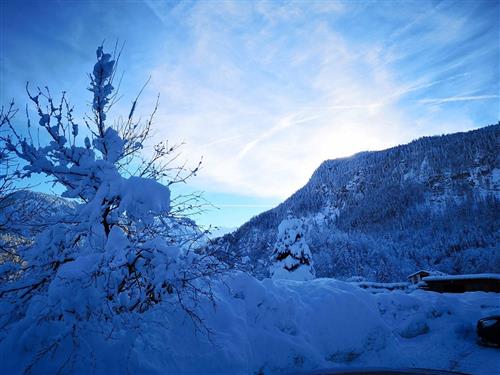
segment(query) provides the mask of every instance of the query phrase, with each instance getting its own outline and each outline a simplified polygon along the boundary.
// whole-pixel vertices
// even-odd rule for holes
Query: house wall
[[[458,280],[444,280],[426,281],[426,285],[425,289],[432,291],[440,292],[445,293],[462,293],[470,291],[478,291],[495,292],[500,293],[500,280],[490,279],[476,279]]]

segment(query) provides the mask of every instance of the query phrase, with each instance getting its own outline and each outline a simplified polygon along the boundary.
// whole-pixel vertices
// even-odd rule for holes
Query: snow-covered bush
[[[10,131],[2,137],[9,153],[25,163],[19,175],[27,178],[34,174],[41,174],[64,187],[63,196],[77,201],[79,205],[73,213],[61,215],[56,223],[38,235],[33,244],[17,250],[23,262],[7,262],[1,265],[0,308],[0,341],[21,326],[25,328],[25,348],[34,355],[32,365],[56,352],[69,358],[79,344],[80,332],[89,328],[111,336],[138,326],[140,315],[162,303],[172,303],[185,311],[191,318],[200,323],[195,306],[201,296],[211,298],[210,277],[222,271],[222,266],[209,254],[195,254],[189,246],[201,232],[196,230],[194,222],[180,217],[183,202],[172,200],[169,186],[196,173],[198,166],[192,170],[170,166],[178,147],[162,143],[156,146],[150,160],[143,160],[139,155],[150,129],[152,118],[144,125],[134,119],[137,98],[125,121],[109,126],[108,113],[116,99],[113,82],[117,60],[99,46],[89,88],[93,95],[91,113],[85,119],[89,135],[82,137],[82,128],[73,117],[73,110],[64,93],[58,103],[53,99],[48,89],[28,94],[38,114],[37,132],[45,132],[50,140],[44,144],[33,140],[30,120],[22,133],[8,121]],[[191,226],[180,241],[171,229]],[[126,172],[127,167],[138,169],[134,176]]]
[[[305,229],[302,220],[296,218],[289,212],[288,217],[279,224],[278,231],[278,238],[274,246],[273,253],[271,258],[272,264],[270,270],[271,277],[275,279],[288,279],[305,281],[315,278],[315,271],[313,265],[312,255],[306,242],[304,236]]]

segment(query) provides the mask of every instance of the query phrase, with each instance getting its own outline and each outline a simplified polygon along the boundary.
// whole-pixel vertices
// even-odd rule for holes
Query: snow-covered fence
[[[401,290],[407,290],[410,288],[411,284],[407,282],[391,283],[383,283],[363,281],[364,282],[353,282],[353,284],[361,288],[374,293],[378,293],[390,291]]]

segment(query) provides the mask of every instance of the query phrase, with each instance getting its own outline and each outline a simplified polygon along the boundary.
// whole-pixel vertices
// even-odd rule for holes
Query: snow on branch
[[[32,91],[26,86],[28,96],[38,116],[37,131],[44,132],[48,141],[43,143],[33,140],[31,120],[27,118],[25,131],[17,132],[12,123],[16,111],[13,104],[1,113],[1,125],[9,131],[1,133],[1,140],[9,157],[23,163],[24,167],[18,171],[19,177],[28,178],[35,174],[45,175],[55,183],[64,187],[63,197],[74,199],[78,203],[72,212],[60,212],[57,224],[49,226],[30,243],[17,248],[18,262],[3,262],[0,266],[0,299],[10,302],[0,318],[0,326],[6,330],[22,321],[34,330],[39,320],[56,327],[56,336],[38,341],[38,353],[50,353],[60,337],[78,338],[78,331],[89,322],[97,323],[103,330],[114,331],[117,323],[123,328],[140,315],[166,302],[177,305],[198,324],[202,324],[195,310],[199,298],[213,299],[210,280],[225,270],[225,266],[209,251],[201,249],[193,251],[203,233],[193,221],[183,216],[183,209],[197,209],[197,195],[172,201],[169,185],[186,181],[198,171],[199,163],[193,170],[177,163],[179,146],[163,142],[155,146],[151,159],[144,159],[139,155],[149,134],[158,103],[146,124],[134,120],[138,97],[134,101],[126,121],[116,126],[109,125],[110,109],[117,98],[113,82],[118,58],[106,53],[101,45],[96,52],[97,60],[90,75],[89,90],[93,93],[92,114],[84,119],[89,132],[81,131],[65,92],[57,102],[47,88]],[[135,174],[129,171],[135,166]]]

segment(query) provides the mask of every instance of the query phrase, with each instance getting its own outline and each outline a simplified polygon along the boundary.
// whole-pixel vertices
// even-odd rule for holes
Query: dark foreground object
[[[345,369],[329,369],[300,373],[292,374],[295,375],[365,375],[468,375],[463,373],[440,370],[424,369],[409,369],[379,368],[347,368]]]
[[[443,293],[462,293],[476,291],[493,292],[500,293],[500,274],[473,274],[469,275],[457,275],[435,276],[428,276],[423,278],[424,284],[421,288],[426,290]]]
[[[492,347],[500,347],[500,315],[495,316],[491,316],[480,319],[477,323],[477,333],[479,340],[479,344]]]

